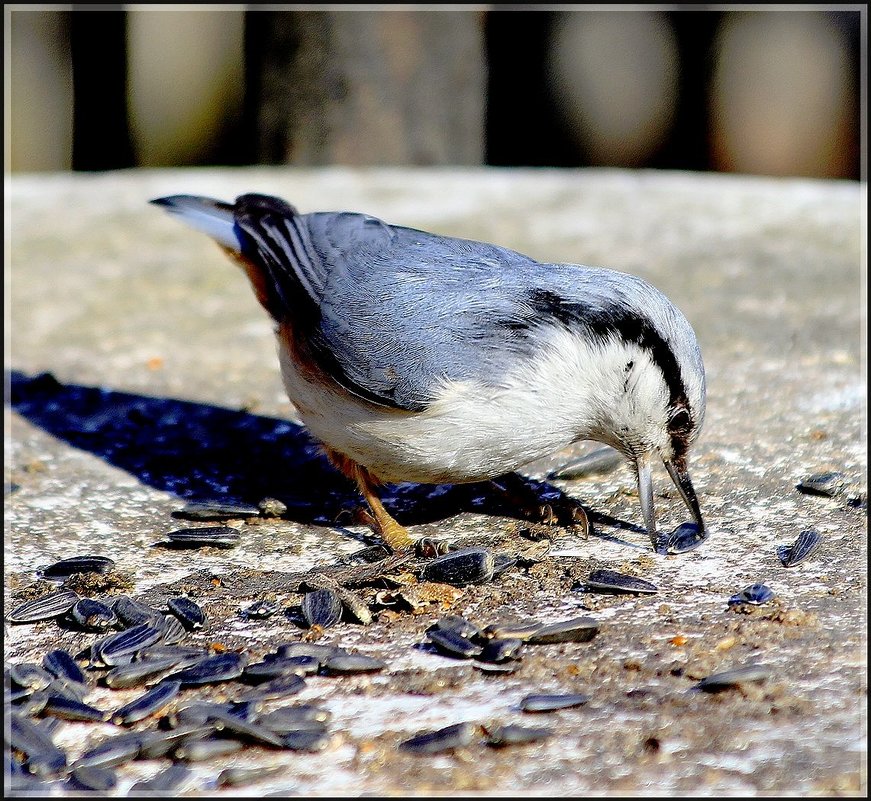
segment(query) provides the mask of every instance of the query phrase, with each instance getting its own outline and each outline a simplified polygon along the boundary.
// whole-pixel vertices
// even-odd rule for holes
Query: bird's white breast
[[[600,422],[614,392],[620,392],[627,346],[615,343],[590,343],[564,329],[554,328],[533,357],[524,357],[497,388],[473,381],[441,381],[434,401],[424,412],[407,412],[376,406],[333,387],[313,382],[311,375],[299,369],[285,350],[280,348],[281,369],[287,393],[313,437],[364,466],[382,480],[391,482],[460,483],[496,477],[565,447],[580,439],[603,439]],[[635,358],[645,358],[640,350]]]

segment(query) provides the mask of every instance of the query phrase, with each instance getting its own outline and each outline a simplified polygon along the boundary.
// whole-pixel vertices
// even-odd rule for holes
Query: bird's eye
[[[679,409],[673,413],[669,420],[668,425],[669,431],[673,433],[680,432],[684,432],[688,431],[691,425],[691,421],[688,411],[684,409]]]

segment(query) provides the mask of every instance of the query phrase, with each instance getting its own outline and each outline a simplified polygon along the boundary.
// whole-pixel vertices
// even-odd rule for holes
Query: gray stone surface
[[[369,627],[343,622],[322,637],[388,661],[384,673],[342,678],[315,677],[295,700],[316,701],[332,710],[334,736],[326,753],[302,755],[255,748],[193,768],[201,789],[226,765],[281,767],[250,791],[306,795],[419,794],[858,795],[867,791],[866,588],[865,187],[850,183],[624,171],[261,169],[135,172],[106,175],[15,176],[7,182],[6,369],[5,609],[35,580],[37,566],[77,554],[109,554],[134,582],[132,593],[160,601],[187,589],[209,613],[210,627],[188,639],[245,648],[257,656],[306,633],[287,615],[247,623],[235,611],[267,591],[286,607],[301,598],[283,576],[334,562],[369,541],[365,527],[330,523],[355,498],[293,426],[294,413],[281,388],[270,326],[243,277],[211,243],[146,204],[149,198],[181,192],[228,198],[250,190],[282,195],[303,211],[349,209],[437,232],[495,242],[546,260],[606,265],[644,276],[671,297],[696,327],[709,376],[708,416],[690,466],[713,536],[695,552],[670,558],[651,554],[629,470],[557,484],[591,510],[595,532],[588,539],[557,529],[546,562],[508,572],[492,584],[465,588],[450,609],[483,624],[511,614],[554,621],[589,613],[601,623],[592,642],[529,647],[516,674],[492,677],[419,647],[426,628],[445,609],[381,616]],[[251,501],[270,495],[291,502],[290,518],[240,526],[243,541],[233,550],[177,551],[153,547],[169,530],[187,525],[169,517],[183,503],[176,493]],[[461,542],[531,548],[515,520],[412,487],[400,487],[388,500],[416,536],[445,534]],[[397,751],[399,742],[419,732],[459,722],[550,725],[557,734],[546,742],[496,750],[476,741],[451,755],[420,756]],[[37,660],[51,647],[79,648],[97,637],[42,624],[6,627],[5,661]],[[599,596],[581,592],[580,582],[595,567],[628,571],[660,586],[655,596]],[[771,666],[772,679],[716,694],[694,692],[699,678],[754,661]],[[517,709],[522,696],[544,692],[583,692],[592,696],[587,705],[533,718]],[[776,552],[809,526],[821,531],[824,544],[808,561],[786,570]],[[802,477],[827,469],[845,472],[850,486],[836,498],[811,497],[795,490]],[[726,607],[729,596],[756,581],[774,589],[778,602],[746,616]],[[72,756],[113,731],[112,725],[65,723],[56,736]],[[664,527],[680,524],[683,513],[663,471],[656,472],[658,514]],[[122,791],[167,763],[139,762],[120,770]],[[95,689],[88,702],[112,710],[136,692]],[[64,385],[57,395],[32,393],[32,378],[48,370]],[[528,468],[535,479],[587,447],[581,445]]]

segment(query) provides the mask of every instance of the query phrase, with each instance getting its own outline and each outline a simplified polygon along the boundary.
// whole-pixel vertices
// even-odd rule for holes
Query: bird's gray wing
[[[251,208],[240,214],[241,197],[237,202],[237,222],[252,241],[260,259],[268,265],[273,292],[273,316],[291,318],[322,369],[348,391],[379,405],[411,411],[424,410],[435,398],[445,381],[470,380],[498,387],[519,356],[529,354],[534,309],[526,302],[528,285],[541,265],[529,258],[503,248],[390,225],[367,215],[348,213],[296,214],[289,205],[282,208]]]

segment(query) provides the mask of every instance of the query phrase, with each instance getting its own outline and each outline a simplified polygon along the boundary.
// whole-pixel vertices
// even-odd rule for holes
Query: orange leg
[[[399,524],[386,510],[375,492],[376,482],[365,468],[341,454],[327,450],[327,455],[336,467],[343,473],[356,482],[372,513],[375,533],[381,536],[393,550],[400,550],[409,547],[414,542],[407,529]]]

